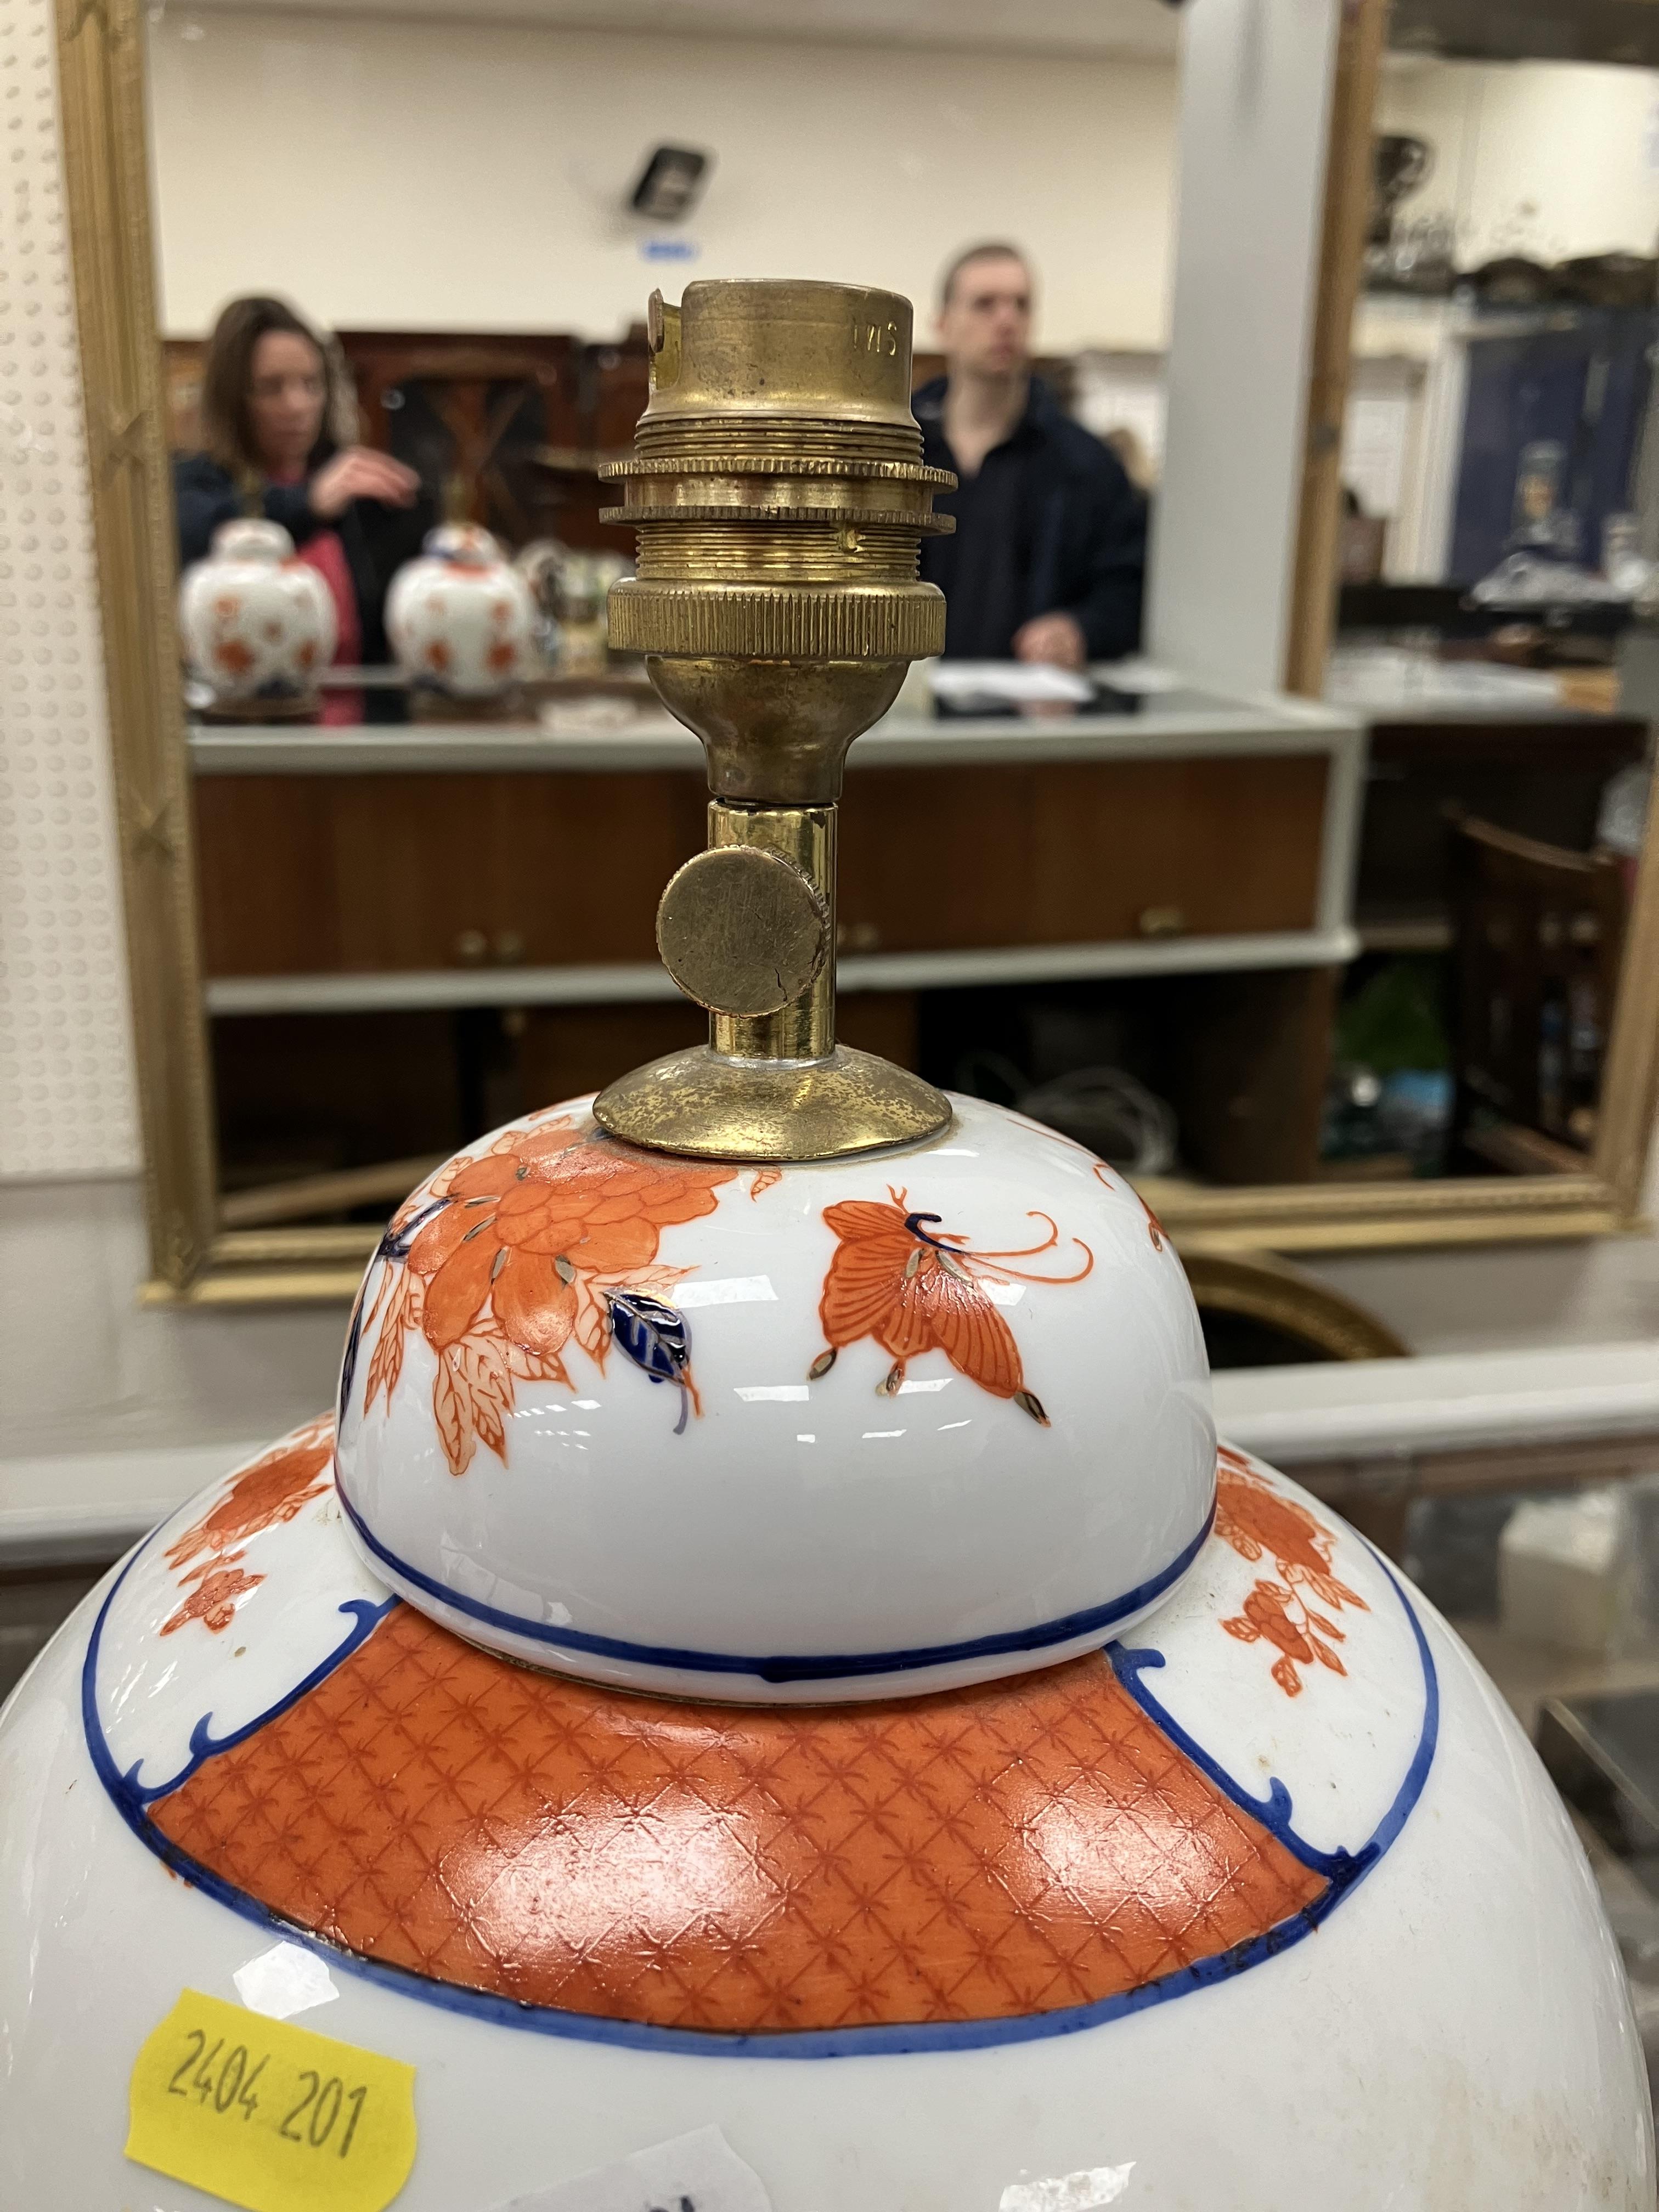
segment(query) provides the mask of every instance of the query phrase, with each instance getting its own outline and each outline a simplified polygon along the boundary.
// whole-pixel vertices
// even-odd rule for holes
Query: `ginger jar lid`
[[[213,532],[210,557],[216,562],[245,562],[278,566],[295,558],[295,548],[290,533],[279,524],[257,517],[240,517],[222,524]]]
[[[428,532],[422,541],[422,556],[465,569],[487,569],[506,565],[506,556],[500,541],[483,526],[467,523],[444,523]]]
[[[921,1692],[1043,1666],[1105,1640],[1158,1601],[1191,1563],[1213,1511],[1214,1440],[1202,1337],[1182,1268],[1142,1201],[1117,1174],[1057,1133],[981,1101],[957,1097],[952,1123],[930,1143],[873,1156],[760,1168],[645,1152],[602,1133],[583,1098],[535,1115],[475,1144],[416,1190],[393,1218],[365,1275],[341,1372],[337,1478],[349,1522],[378,1575],[462,1636],[522,1661],[620,1686],[740,1701],[825,1701]]]

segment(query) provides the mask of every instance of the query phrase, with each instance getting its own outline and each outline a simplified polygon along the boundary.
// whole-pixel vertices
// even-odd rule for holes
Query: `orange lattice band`
[[[1092,2005],[1167,1981],[1303,1923],[1328,1887],[1173,1745],[1097,1655],[1012,1680],[902,1703],[784,1710],[696,1705],[616,1694],[514,1667],[463,1643],[402,1605],[322,1682],[246,1741],[214,1757],[149,1814],[162,1838],[214,1881],[333,1944],[446,1986],[602,2021],[728,2037],[1012,2021]]]

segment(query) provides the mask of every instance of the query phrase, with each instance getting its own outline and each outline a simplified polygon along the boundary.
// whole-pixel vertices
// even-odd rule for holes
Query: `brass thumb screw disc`
[[[760,846],[732,845],[706,849],[678,869],[664,892],[657,915],[657,939],[663,963],[683,993],[713,1012],[757,1018],[777,1012],[811,988],[823,968],[830,944],[830,911],[826,900],[803,870],[782,855]]]

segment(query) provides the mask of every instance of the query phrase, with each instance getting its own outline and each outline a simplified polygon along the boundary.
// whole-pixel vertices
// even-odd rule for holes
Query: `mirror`
[[[1659,530],[1653,418],[1659,195],[1650,156],[1655,74],[1609,62],[1468,58],[1418,51],[1386,58],[1376,111],[1372,201],[1344,440],[1340,597],[1325,696],[1369,721],[1370,766],[1355,895],[1360,954],[1346,978],[1336,1028],[1333,1152],[1347,1173],[1381,1173],[1390,1154],[1435,1152],[1432,1118],[1445,1117],[1437,1157],[1446,1171],[1473,1176],[1582,1173],[1607,1113],[1608,1055],[1648,813],[1651,682],[1645,677]]]
[[[156,415],[143,483],[99,495],[112,653],[126,667],[125,781],[169,793],[171,859],[129,860],[161,1280],[173,1296],[347,1295],[390,1207],[430,1162],[501,1121],[696,1039],[703,1024],[657,962],[651,921],[661,884],[702,839],[700,754],[605,635],[605,591],[635,550],[606,515],[603,463],[628,447],[649,386],[646,297],[714,275],[857,276],[915,299],[917,410],[933,457],[962,475],[957,542],[935,556],[952,606],[951,646],[854,753],[845,811],[841,952],[842,1033],[945,1084],[1020,1105],[1124,1166],[1191,1254],[1607,1231],[1630,1218],[1651,1113],[1650,888],[1641,890],[1647,718],[1616,664],[1642,626],[1586,587],[1570,623],[1467,611],[1500,560],[1644,562],[1659,546],[1644,501],[1651,274],[1638,70],[1577,69],[1571,97],[1499,90],[1562,72],[1390,56],[1376,105],[1338,125],[1328,185],[1359,162],[1371,201],[1345,430],[1339,636],[1322,702],[1194,678],[1139,652],[1143,542],[1164,453],[1180,56],[1176,18],[1155,0],[931,15],[838,5],[804,28],[783,5],[664,34],[644,1],[592,29],[560,0],[525,0],[521,21],[474,22],[357,5],[126,9],[146,85],[70,35],[64,88],[82,286],[132,307],[134,351],[83,313],[89,398]],[[1553,202],[1576,173],[1558,134],[1620,146],[1616,216]],[[100,286],[94,256],[151,234],[155,287],[135,261]],[[1360,273],[1328,222],[1320,312]],[[1498,265],[1533,258],[1559,290],[1523,305]],[[155,533],[185,556],[182,616]]]

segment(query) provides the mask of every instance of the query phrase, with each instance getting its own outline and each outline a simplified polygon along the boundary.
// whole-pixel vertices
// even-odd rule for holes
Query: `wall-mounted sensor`
[[[658,222],[673,222],[685,217],[701,195],[714,157],[699,150],[660,144],[651,152],[628,203],[633,211]]]

